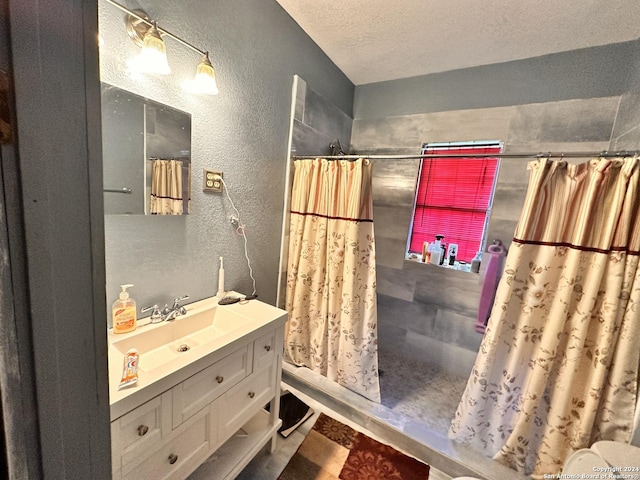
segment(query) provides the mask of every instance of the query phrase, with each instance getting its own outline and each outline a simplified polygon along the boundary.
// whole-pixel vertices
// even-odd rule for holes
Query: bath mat
[[[313,427],[278,479],[278,480],[425,480],[429,477],[429,465],[423,463],[371,438],[328,416],[321,413]]]
[[[290,392],[286,391],[281,394],[280,401],[280,409],[279,416],[282,421],[282,425],[278,431],[285,439],[298,428],[303,423],[314,414],[314,410]],[[269,412],[269,404],[264,408]]]

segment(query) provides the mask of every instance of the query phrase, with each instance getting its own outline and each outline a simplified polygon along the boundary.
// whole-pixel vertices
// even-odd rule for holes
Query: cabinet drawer
[[[189,378],[172,389],[173,408],[173,419],[172,423],[174,429],[182,423],[246,377],[250,372],[249,345],[245,346]]]
[[[272,331],[256,340],[254,343],[254,371],[260,370],[268,365],[272,364],[275,358],[275,350],[276,346],[275,335],[276,331]]]
[[[192,472],[208,455],[211,447],[216,440],[211,438],[216,429],[213,423],[215,419],[210,408],[208,408],[195,417],[171,440],[153,451],[152,455],[145,461],[132,470],[122,472],[124,480],[157,480],[173,478],[184,478]]]
[[[170,411],[169,402],[170,398],[167,394],[154,398],[111,423],[113,442],[113,461],[114,471],[122,466],[133,462],[138,463],[148,457],[161,442],[166,433],[171,430],[170,425]]]
[[[228,438],[234,434],[247,420],[263,407],[271,399],[275,392],[275,366],[271,366],[254,373],[224,395],[220,402],[220,413],[219,417],[220,427],[220,431],[224,439]]]

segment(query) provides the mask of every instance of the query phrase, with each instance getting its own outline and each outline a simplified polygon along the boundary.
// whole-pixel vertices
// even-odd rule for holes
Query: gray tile
[[[375,239],[376,257],[376,265],[385,266],[395,268],[402,268],[405,255],[406,240],[389,238],[382,236],[376,235]]]
[[[414,301],[452,310],[472,317],[476,316],[479,303],[481,286],[478,280],[479,276],[473,273],[458,271],[430,265],[416,264],[415,269],[420,269],[420,274],[416,274],[416,287],[414,297]],[[416,262],[405,262],[406,266]]]
[[[339,139],[344,148],[347,150],[351,140],[352,124],[354,120],[323,96],[307,86],[304,116],[304,123],[332,138],[334,141]]]
[[[521,185],[527,186],[529,177],[529,172],[527,168],[528,162],[534,160],[534,158],[529,159],[511,158],[504,158],[500,160],[497,180],[496,189],[506,186]],[[525,150],[517,150],[521,152]]]
[[[400,206],[407,207],[410,215],[413,209],[415,198],[416,178],[397,177],[399,178],[373,176],[372,181],[372,194],[374,205],[393,206]]]
[[[402,351],[405,343],[407,332],[404,328],[398,327],[391,323],[389,318],[378,315],[378,342],[379,348],[384,348],[392,350]]]
[[[639,126],[618,137],[612,140],[610,150],[616,151],[619,150],[640,150],[640,126]]]
[[[517,153],[521,152],[528,153],[546,153],[550,152],[554,153],[573,152],[593,152],[596,154],[609,148],[609,140],[604,140],[588,142],[582,141],[575,142],[567,141],[557,141],[559,142],[537,140],[533,141],[522,140],[515,143],[508,142],[505,146],[505,152]],[[524,159],[511,159],[514,161],[523,163],[526,171],[527,164],[535,159],[535,154],[533,157]],[[567,161],[578,162],[588,160],[586,159],[567,159]],[[529,175],[528,170],[524,176],[528,181]]]
[[[461,378],[468,377],[474,364],[477,354],[477,352],[441,341],[428,336],[423,335],[413,332],[408,332],[402,354],[421,361],[430,365],[431,367]]]
[[[503,140],[507,138],[513,107],[496,107],[498,108],[476,109],[418,114],[372,119],[356,119],[353,126],[352,143],[354,149],[365,151],[371,148],[403,148],[415,146],[417,154],[422,142],[472,141],[470,140]]]
[[[304,114],[307,84],[302,78],[298,77],[297,78],[296,102],[295,104],[294,119],[304,123]]]
[[[636,127],[640,126],[640,82],[637,82],[638,84],[635,89],[621,96],[620,100],[620,104],[616,118],[612,136],[613,138],[617,138],[625,134]]]
[[[432,337],[442,341],[448,343],[476,352],[478,351],[482,339],[482,335],[475,331],[474,326],[476,322],[476,318],[460,314],[456,312],[446,309],[438,309],[433,330]]]
[[[331,154],[330,144],[335,141],[335,138],[328,136],[324,133],[314,129],[294,119],[292,138],[292,155],[299,155],[303,156],[308,155],[313,157],[327,155]]]
[[[373,213],[375,234],[389,238],[401,239],[407,241],[411,220],[412,209],[405,207],[394,207],[384,206],[374,203]]]
[[[352,134],[351,143],[353,151],[360,152],[368,152],[372,149],[389,148],[387,149],[404,148],[411,148],[415,153],[419,153],[422,140],[419,125],[409,119],[405,116],[401,117],[396,117],[376,119],[354,120]]]
[[[513,238],[518,221],[518,218],[512,220],[500,219],[492,219],[491,218],[487,232],[488,243],[491,243],[495,239],[501,240],[505,248],[509,249]]]
[[[420,159],[382,159],[380,160],[374,160],[373,167],[373,175],[379,177],[406,178],[412,180],[415,185],[420,165]],[[411,155],[415,155],[420,153],[419,148],[418,151],[414,151]]]
[[[516,112],[511,123],[508,140],[508,144],[528,142],[583,142],[606,141],[610,138],[618,105],[618,97],[597,98],[573,100],[516,106]]]
[[[431,305],[427,305],[419,303],[407,301],[381,294],[378,294],[378,316],[379,322],[384,322],[406,330],[408,332],[414,332],[426,335],[431,335],[434,329],[434,325],[437,313],[437,308]]]
[[[415,287],[415,280],[413,276],[400,269],[392,268],[381,265],[376,265],[376,285],[377,293],[391,297],[411,302],[412,301]]]
[[[493,205],[491,212],[491,221],[501,219],[511,220],[518,219],[523,208],[527,190],[527,185],[518,185],[512,184],[510,185],[498,185],[494,193]]]

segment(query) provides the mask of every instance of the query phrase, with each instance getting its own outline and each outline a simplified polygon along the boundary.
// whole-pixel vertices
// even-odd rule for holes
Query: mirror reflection
[[[190,212],[190,191],[191,115],[187,113],[102,82],[102,118],[104,202],[105,214],[185,215]]]

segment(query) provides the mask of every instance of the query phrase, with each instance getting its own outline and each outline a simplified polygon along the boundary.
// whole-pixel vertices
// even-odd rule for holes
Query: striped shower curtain
[[[296,365],[305,366],[354,391],[376,402],[380,401],[378,373],[375,252],[373,227],[371,183],[373,166],[364,158],[352,162],[344,160],[305,159],[296,161],[291,204],[290,238],[287,275],[286,306],[289,316],[285,331],[285,351],[289,360]]]
[[[154,159],[152,162],[152,172],[149,213],[157,215],[182,215],[184,210],[183,199],[183,161],[174,159]]]
[[[638,158],[596,159],[577,165],[543,159],[530,163],[530,180],[524,207],[510,249],[482,344],[449,433],[451,438],[474,446],[496,460],[535,479],[557,477],[570,454],[599,440],[627,442],[632,438],[638,393],[640,350],[640,164]]]

